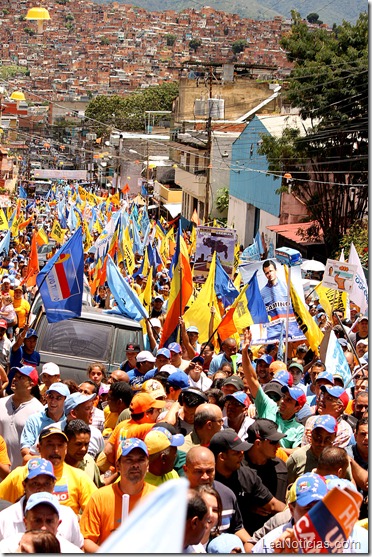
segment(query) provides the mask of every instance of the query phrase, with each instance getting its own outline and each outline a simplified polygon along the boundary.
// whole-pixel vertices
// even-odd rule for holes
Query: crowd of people
[[[0,312],[0,552],[96,552],[122,522],[122,494],[129,495],[129,512],[164,483],[184,476],[189,482],[183,544],[183,553],[270,553],[292,548],[282,535],[293,531],[294,525],[335,487],[362,494],[358,520],[349,536],[336,552],[368,552],[368,317],[351,304],[349,318],[340,307],[327,317],[321,303],[311,296],[305,300],[310,314],[321,330],[334,330],[352,375],[348,384],[337,369],[328,369],[306,341],[289,344],[286,363],[281,360],[279,339],[268,345],[254,345],[249,327],[240,335],[200,343],[198,321],[187,327],[180,316],[178,341],[160,343],[171,288],[170,259],[156,272],[144,346],[130,341],[126,346],[126,358],[117,369],[109,373],[102,362],[91,362],[80,385],[63,375],[55,362],[41,363],[36,347],[38,335],[29,322],[30,304],[36,292],[25,283],[31,237],[21,233],[0,263],[0,285],[2,301]],[[116,304],[107,284],[100,284],[93,293],[93,305],[109,310]],[[148,277],[140,273],[130,278],[123,262],[122,272],[138,295],[145,290]],[[85,253],[85,279],[91,283],[94,264],[91,253]],[[267,277],[276,264],[266,261],[265,266]],[[266,297],[276,283],[268,277]]]

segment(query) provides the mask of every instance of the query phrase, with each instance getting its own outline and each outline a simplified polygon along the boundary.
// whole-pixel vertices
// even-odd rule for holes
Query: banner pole
[[[287,302],[286,323],[286,329],[285,350],[285,358],[284,362],[287,367],[288,357],[288,347],[289,325],[289,321],[290,299],[290,295],[291,273],[291,265],[289,265],[288,268],[287,290]]]

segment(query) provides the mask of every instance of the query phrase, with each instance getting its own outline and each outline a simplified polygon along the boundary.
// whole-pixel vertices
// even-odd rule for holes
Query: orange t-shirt
[[[80,524],[80,529],[84,539],[88,539],[100,545],[109,537],[111,533],[119,527],[121,523],[122,505],[122,498],[123,492],[121,491],[119,482],[103,487],[93,493],[81,517]],[[142,491],[136,495],[130,496],[129,501],[129,514],[138,502],[143,498],[156,489],[156,487],[145,482]]]
[[[115,454],[121,441],[127,438],[138,438],[143,440],[147,433],[152,429],[155,424],[153,423],[147,423],[139,424],[133,420],[129,419],[119,423],[115,428],[108,440],[115,448]]]

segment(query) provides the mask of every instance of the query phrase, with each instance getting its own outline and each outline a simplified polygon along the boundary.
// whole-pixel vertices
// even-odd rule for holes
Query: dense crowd
[[[306,341],[289,343],[286,364],[281,360],[279,339],[268,345],[253,345],[249,326],[239,335],[199,343],[199,322],[186,326],[181,315],[178,325],[179,336],[169,342],[161,342],[171,286],[171,257],[158,266],[151,290],[151,303],[143,347],[133,341],[126,344],[126,358],[117,369],[109,373],[101,362],[91,362],[80,385],[60,374],[59,366],[51,361],[42,365],[36,349],[38,334],[29,321],[30,307],[37,291],[25,282],[30,254],[31,233],[19,234],[1,260],[0,357],[0,552],[96,552],[122,522],[122,494],[129,495],[129,512],[165,482],[185,476],[189,483],[183,545],[184,553],[281,553],[294,548],[293,527],[335,487],[362,494],[358,521],[338,552],[368,552],[368,318],[350,303],[350,315],[338,307],[328,316],[313,293],[305,299],[310,316],[322,331],[334,330],[352,375],[348,384],[337,369],[328,369]],[[106,283],[92,285],[95,261],[88,249],[85,254],[85,280],[93,289],[93,304],[106,310],[115,307],[115,300]],[[139,272],[142,256],[135,254],[135,268],[130,275],[123,260],[117,265],[138,296],[146,289],[147,275]],[[265,262],[268,291],[277,285],[274,262]],[[51,231],[53,216],[43,220],[47,233]]]

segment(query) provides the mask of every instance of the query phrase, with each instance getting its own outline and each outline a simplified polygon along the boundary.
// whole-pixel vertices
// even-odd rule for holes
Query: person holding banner
[[[116,457],[116,467],[121,476],[119,482],[103,487],[94,492],[83,512],[80,523],[80,527],[84,540],[84,550],[88,553],[95,553],[99,547],[110,535],[115,530],[120,526],[122,519],[122,503],[124,494],[129,494],[129,513],[145,497],[157,488],[147,483],[144,479],[149,467],[149,458],[147,446],[142,440],[135,438],[130,438],[120,443]]]

